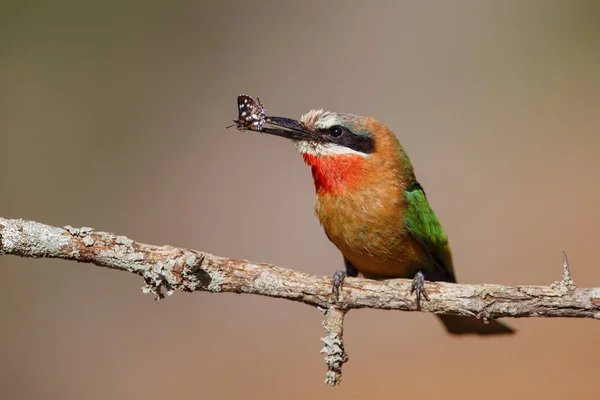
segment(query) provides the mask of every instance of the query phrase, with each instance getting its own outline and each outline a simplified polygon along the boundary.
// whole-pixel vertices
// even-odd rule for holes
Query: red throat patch
[[[353,155],[349,154],[330,156],[316,156],[307,154],[303,154],[303,159],[311,168],[317,195],[332,194],[340,195],[347,191],[356,188],[361,182],[365,175],[365,158],[359,155]]]

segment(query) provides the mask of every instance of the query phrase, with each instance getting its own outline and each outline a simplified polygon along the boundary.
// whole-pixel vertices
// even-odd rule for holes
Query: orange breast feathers
[[[367,157],[351,154],[325,156],[303,155],[304,160],[311,168],[318,199],[315,205],[315,211],[328,237],[365,277],[394,277],[411,275],[410,266],[421,257],[420,249],[412,240],[404,226],[405,199],[404,194],[405,183],[400,165],[395,158],[384,158],[375,153]]]
[[[365,158],[359,155],[348,154],[329,156],[316,156],[308,154],[303,154],[304,161],[310,166],[315,186],[316,191],[318,195],[331,194],[341,195],[347,190],[352,190],[358,188],[366,174],[366,166]]]

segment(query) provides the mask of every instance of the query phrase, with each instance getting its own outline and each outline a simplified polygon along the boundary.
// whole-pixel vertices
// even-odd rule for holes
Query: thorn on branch
[[[344,349],[342,337],[343,337],[343,322],[346,311],[339,309],[332,305],[325,313],[325,318],[323,325],[327,333],[321,340],[325,345],[320,352],[325,354],[325,362],[329,368],[326,375],[325,383],[330,386],[334,386],[340,383],[342,371],[341,372],[342,365],[348,361],[348,357]]]
[[[577,288],[574,282],[571,277],[570,266],[566,252],[563,248],[562,252],[563,258],[563,277],[562,281],[557,281],[550,286],[555,289],[563,288],[569,290],[573,290]]]
[[[563,256],[563,283],[570,286],[576,286],[572,279],[571,278],[570,267],[566,251],[563,248],[562,252]]]

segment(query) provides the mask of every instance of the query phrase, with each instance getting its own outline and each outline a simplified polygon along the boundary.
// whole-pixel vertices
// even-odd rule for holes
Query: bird
[[[410,159],[397,137],[389,128],[373,118],[344,113],[313,109],[301,116],[300,120],[260,115],[261,132],[290,139],[311,171],[316,193],[315,212],[328,238],[342,254],[346,270],[338,270],[333,276],[333,290],[336,298],[346,276],[355,277],[361,274],[364,278],[380,280],[402,278],[412,279],[411,294],[415,293],[418,308],[422,297],[428,300],[424,281],[456,282],[451,251],[447,235],[429,203],[425,191],[417,179]],[[485,321],[472,317],[449,315],[436,315],[450,334],[461,335],[469,334],[486,335],[513,334],[515,329],[497,320]],[[249,100],[237,98],[240,110],[247,110]]]

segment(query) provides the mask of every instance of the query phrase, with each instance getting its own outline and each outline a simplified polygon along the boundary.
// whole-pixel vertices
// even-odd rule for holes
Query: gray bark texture
[[[507,317],[563,317],[600,319],[600,288],[577,288],[571,279],[568,262],[564,259],[563,279],[549,286],[507,286],[486,284],[478,285],[425,282],[430,301],[422,301],[419,311],[410,292],[411,280],[402,279],[378,281],[357,278],[346,278],[338,301],[332,294],[331,277],[316,276],[267,264],[220,257],[205,252],[168,246],[157,246],[135,242],[129,238],[95,230],[91,228],[54,227],[31,221],[0,218],[0,254],[34,258],[56,258],[94,264],[98,266],[130,272],[142,276],[145,282],[142,290],[161,298],[178,290],[189,292],[198,291],[244,293],[288,299],[317,307],[324,311],[326,335],[323,339],[328,369],[326,382],[332,386],[340,382],[342,364],[347,360],[342,341],[343,317],[348,310],[362,308],[429,312],[440,314],[460,315],[488,319]]]

